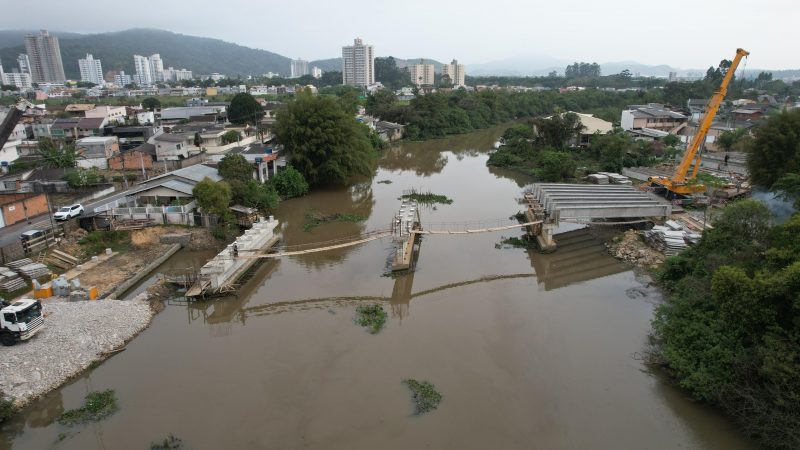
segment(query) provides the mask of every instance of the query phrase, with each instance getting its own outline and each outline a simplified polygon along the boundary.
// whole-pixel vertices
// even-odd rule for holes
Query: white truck
[[[0,309],[0,343],[5,346],[10,346],[15,344],[19,341],[28,340],[44,328],[44,319],[42,313],[42,306],[40,301],[29,299],[21,299],[9,304],[4,301],[1,303],[6,306]]]

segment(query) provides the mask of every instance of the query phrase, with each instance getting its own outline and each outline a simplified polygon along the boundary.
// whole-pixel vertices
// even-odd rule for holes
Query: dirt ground
[[[89,270],[78,277],[82,286],[87,288],[93,286],[98,288],[100,296],[115,289],[121,283],[143,270],[145,266],[168,250],[172,244],[161,244],[160,237],[165,234],[191,234],[189,243],[186,247],[192,250],[215,249],[223,245],[204,228],[190,228],[174,226],[158,226],[131,231],[131,243],[129,249],[114,256],[102,264],[98,270]],[[88,233],[80,228],[66,236],[59,245],[58,249],[72,255],[81,255],[82,251],[79,240]]]
[[[606,245],[611,255],[642,268],[649,269],[656,269],[663,265],[666,258],[664,254],[648,246],[640,233],[635,230],[628,230],[623,233],[615,237],[609,242]]]

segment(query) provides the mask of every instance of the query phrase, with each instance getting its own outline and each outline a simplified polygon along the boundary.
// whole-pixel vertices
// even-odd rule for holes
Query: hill
[[[207,74],[218,72],[232,76],[259,75],[270,71],[288,75],[291,59],[268,51],[250,48],[216,39],[184,35],[162,30],[150,29],[132,29],[124,31],[87,35],[59,39],[66,76],[71,79],[79,79],[78,59],[83,58],[87,52],[102,60],[104,72],[123,70],[127,73],[134,74],[133,55],[138,54],[146,56],[155,53],[159,53],[166,67],[185,68],[191,70],[196,74]],[[9,67],[16,64],[17,54],[26,52],[20,36],[19,46],[0,48],[0,57]],[[27,32],[16,32],[23,36]]]
[[[24,37],[28,34],[38,34],[40,30],[0,30],[0,49],[8,47],[15,47],[24,46]],[[59,37],[60,39],[69,38],[78,38],[84,36],[84,35],[77,33],[57,31],[48,31],[51,35]],[[11,60],[5,64],[11,64]],[[14,65],[16,60],[16,55],[14,59]]]

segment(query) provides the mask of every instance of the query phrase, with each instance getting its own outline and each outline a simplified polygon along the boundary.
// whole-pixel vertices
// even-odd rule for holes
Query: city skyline
[[[562,60],[609,62],[634,61],[646,64],[665,64],[684,69],[706,68],[714,61],[730,57],[738,46],[752,51],[750,66],[774,69],[793,69],[798,65],[782,49],[780,44],[800,40],[800,32],[791,21],[800,15],[800,4],[786,0],[766,0],[758,9],[743,0],[717,1],[697,3],[686,0],[676,0],[670,7],[659,10],[657,15],[631,0],[611,0],[604,2],[577,1],[567,12],[558,4],[512,0],[500,0],[489,7],[474,5],[479,14],[455,14],[452,8],[470,6],[452,2],[429,3],[413,0],[403,8],[427,11],[416,19],[413,39],[405,33],[405,25],[393,20],[393,6],[379,4],[368,10],[348,7],[350,0],[331,5],[274,4],[263,10],[273,17],[302,17],[302,20],[277,20],[269,37],[245,32],[264,18],[259,13],[240,16],[233,26],[205,22],[202,1],[188,11],[184,5],[143,0],[143,8],[133,8],[127,15],[110,17],[102,22],[85,21],[76,11],[90,2],[80,0],[37,8],[19,0],[10,0],[10,10],[36,9],[36,14],[0,18],[0,29],[46,29],[90,33],[116,31],[137,27],[159,28],[196,36],[206,36],[287,55],[300,55],[307,60],[334,58],[339,48],[357,35],[380,49],[379,55],[406,58],[427,58],[448,62],[456,54],[468,66],[512,58],[539,56]],[[233,10],[239,8],[252,9],[253,5],[241,0],[234,0],[225,5]],[[358,23],[355,27],[319,27],[320,23]],[[636,39],[636,31],[644,31],[660,39]],[[147,5],[158,5],[160,13],[152,16]],[[448,32],[442,35],[439,28],[442,22],[448,22]],[[770,24],[756,27],[736,26],[748,23]],[[178,16],[193,20],[174,21]]]

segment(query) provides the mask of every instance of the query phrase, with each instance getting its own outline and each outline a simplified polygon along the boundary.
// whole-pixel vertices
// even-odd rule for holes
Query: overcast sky
[[[340,56],[341,47],[358,37],[375,46],[377,56],[424,57],[445,61],[455,58],[468,65],[516,57],[538,55],[567,60],[606,62],[635,61],[647,64],[667,64],[680,68],[704,68],[733,57],[737,46],[750,50],[749,68],[800,68],[800,25],[800,0],[672,0],[660,3],[640,0],[489,0],[474,1],[426,0],[384,1],[344,0],[305,1],[245,0],[139,1],[123,3],[92,0],[3,0],[0,29],[45,29],[81,32],[104,32],[135,28],[159,28],[185,34],[217,38],[242,45],[269,50],[285,56],[310,60]]]

